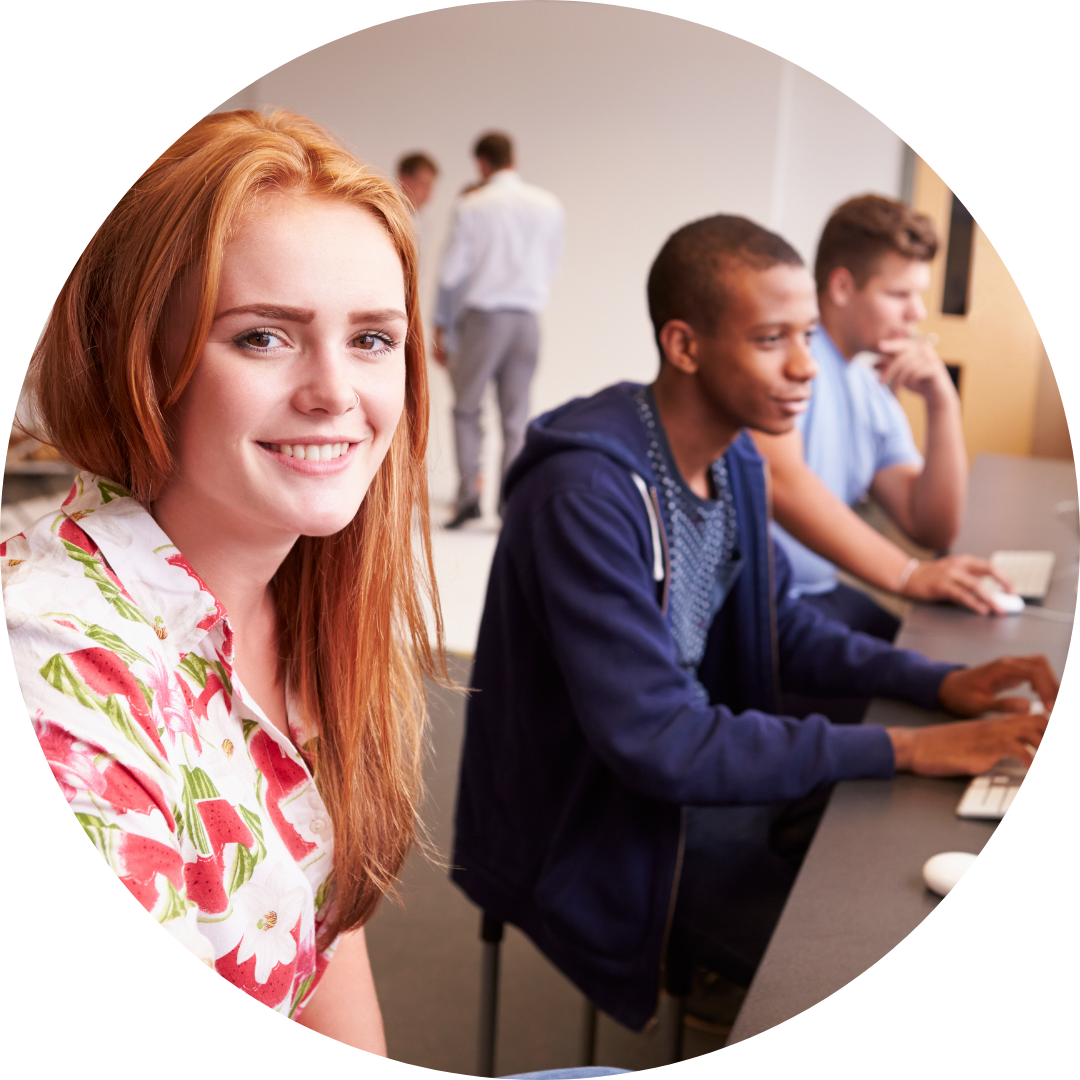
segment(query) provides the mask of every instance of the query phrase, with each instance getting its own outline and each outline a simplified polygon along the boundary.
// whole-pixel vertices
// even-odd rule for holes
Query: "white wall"
[[[719,212],[742,213],[783,233],[809,259],[828,211],[848,196],[871,190],[896,195],[901,181],[903,143],[850,99],[798,68],[750,44],[689,22],[613,6],[559,2],[517,2],[460,7],[393,22],[339,40],[285,65],[239,93],[222,108],[284,105],[305,113],[337,132],[362,159],[390,172],[400,153],[419,148],[431,153],[443,169],[436,195],[424,212],[425,294],[430,300],[432,274],[446,234],[454,194],[474,177],[470,148],[480,131],[498,127],[514,135],[522,175],[558,194],[567,209],[566,259],[545,317],[542,354],[533,394],[534,413],[622,378],[648,380],[657,365],[643,296],[648,267],[667,234],[692,219]],[[435,378],[432,494],[448,499],[454,491],[448,385],[441,373]]]

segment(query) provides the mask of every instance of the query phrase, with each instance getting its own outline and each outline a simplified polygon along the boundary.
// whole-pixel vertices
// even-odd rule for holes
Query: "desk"
[[[920,868],[929,856],[947,850],[981,851],[995,824],[957,819],[954,812],[967,780],[935,780],[901,773],[892,780],[848,781],[837,785],[731,1034],[728,1045],[766,1030],[819,1002],[878,961],[932,911],[938,900],[923,884]],[[1077,498],[1076,475],[1071,462],[983,455],[975,460],[969,484],[969,504],[955,550],[986,557],[996,549],[1052,549],[1057,556],[1053,583],[1039,615],[1035,611],[999,618],[982,617],[948,605],[916,605],[904,622],[896,644],[918,650],[933,659],[978,664],[1006,654],[1045,653],[1060,678],[1072,630],[1071,617],[1050,618],[1051,612],[1072,614],[1075,608],[1080,537],[1075,510],[1060,512],[1057,504]],[[898,702],[875,700],[867,713],[865,723],[923,726],[945,718]]]

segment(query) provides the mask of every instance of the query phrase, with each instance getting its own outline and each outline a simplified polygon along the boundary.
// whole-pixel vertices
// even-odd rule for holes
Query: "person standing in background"
[[[401,157],[398,162],[396,171],[398,185],[412,209],[415,224],[417,214],[430,199],[439,170],[433,159],[423,152],[412,152]]]
[[[491,380],[496,384],[503,434],[502,474],[522,447],[528,414],[529,389],[539,354],[538,315],[546,303],[551,282],[561,256],[564,216],[561,204],[553,194],[525,182],[515,170],[512,142],[506,134],[491,131],[478,139],[473,151],[484,185],[460,198],[440,275],[440,291],[462,290],[461,311],[454,324],[458,336],[457,351],[450,359],[444,343],[449,321],[445,312],[437,309],[435,321],[435,360],[448,368],[454,392],[455,447],[460,480],[455,514],[445,527],[456,528],[481,516],[479,493],[479,464],[482,435],[480,416],[483,391]]]
[[[437,358],[439,363],[446,367],[452,366],[457,352],[457,323],[463,309],[463,302],[468,282],[463,281],[453,289],[438,287],[432,323],[435,327]],[[459,199],[483,187],[484,180],[476,180],[464,186],[459,193]]]
[[[424,238],[420,210],[430,201],[438,173],[438,166],[429,155],[421,151],[414,151],[400,156],[396,169],[396,180],[406,205],[409,209],[415,236],[418,252],[422,257],[424,253]]]

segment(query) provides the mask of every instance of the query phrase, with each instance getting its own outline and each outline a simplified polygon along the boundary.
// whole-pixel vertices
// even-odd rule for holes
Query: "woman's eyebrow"
[[[349,322],[361,322],[367,320],[385,321],[395,319],[407,321],[407,314],[399,309],[388,308],[368,311],[357,311],[349,313]]]
[[[254,314],[266,319],[276,319],[307,324],[313,320],[316,314],[314,310],[297,308],[281,305],[256,303],[254,304],[238,306],[219,313],[215,317],[215,321],[235,314]]]
[[[216,321],[236,314],[253,314],[265,319],[289,321],[304,324],[311,324],[317,313],[313,310],[275,304],[254,303],[231,308],[214,316]],[[407,314],[399,309],[388,308],[369,311],[359,311],[351,312],[348,317],[350,322],[362,322],[366,320],[384,321],[394,319],[407,321]]]

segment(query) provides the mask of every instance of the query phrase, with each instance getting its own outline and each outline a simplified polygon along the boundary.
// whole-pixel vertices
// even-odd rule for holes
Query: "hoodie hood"
[[[513,489],[528,472],[540,462],[557,453],[587,449],[602,452],[628,471],[641,475],[650,485],[656,482],[648,456],[646,434],[639,417],[634,395],[644,384],[622,381],[588,398],[576,398],[536,418],[528,427],[524,447],[510,468],[504,481],[503,498],[507,499]]]
[[[645,385],[628,381],[613,385],[588,398],[576,398],[536,418],[527,429],[525,445],[507,473],[503,488],[503,499],[507,500],[514,488],[536,465],[555,454],[586,449],[601,452],[623,468],[641,477],[650,486],[656,486],[655,473],[648,456],[648,436],[641,421],[634,395]],[[763,462],[752,440],[744,429],[734,440],[725,455],[730,462],[732,455],[761,470]]]

